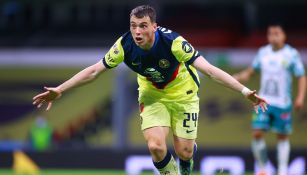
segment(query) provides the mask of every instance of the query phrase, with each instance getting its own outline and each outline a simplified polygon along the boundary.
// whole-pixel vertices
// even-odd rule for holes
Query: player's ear
[[[287,36],[284,30],[282,34],[283,36],[283,41],[284,43],[287,39]]]
[[[157,29],[157,23],[155,22],[153,22],[153,25],[154,33]]]

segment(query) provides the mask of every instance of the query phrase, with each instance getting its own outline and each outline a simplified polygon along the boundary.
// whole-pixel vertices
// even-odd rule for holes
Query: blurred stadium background
[[[133,0],[126,1],[116,0],[67,0],[63,1],[53,0],[0,0],[0,7],[0,174],[14,174],[12,167],[18,172],[20,167],[31,167],[35,163],[41,170],[41,175],[53,174],[57,175],[68,174],[136,174],[142,170],[152,175],[152,165],[139,127],[139,123],[135,74],[128,70],[124,65],[103,75],[95,82],[64,94],[63,98],[55,103],[51,111],[38,110],[32,106],[32,97],[43,90],[43,86],[56,86],[83,68],[96,62],[101,59],[117,38],[129,29],[129,14],[131,9],[140,4],[151,4],[156,8],[158,15],[158,24],[178,32],[188,40],[213,64],[231,73],[235,73],[250,64],[259,46],[266,44],[266,26],[273,21],[284,24],[288,37],[288,42],[300,51],[304,64],[307,65],[307,0],[188,0],[151,1]],[[239,95],[214,83],[202,76],[200,93],[201,99],[198,140],[199,152],[196,157],[195,166],[197,172],[211,174],[222,168],[232,174],[253,173],[254,164],[250,148],[250,129],[251,105]],[[307,108],[306,104],[302,111],[294,114],[294,131],[291,137],[292,151],[290,164],[291,174],[300,175],[306,173],[307,149]],[[273,134],[268,134],[267,138],[272,166],[276,165],[274,146],[276,140]],[[259,77],[247,83],[250,88],[258,89]]]

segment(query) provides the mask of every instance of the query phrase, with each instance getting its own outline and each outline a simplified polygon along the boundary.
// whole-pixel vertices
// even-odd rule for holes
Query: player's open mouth
[[[140,37],[135,37],[135,39],[137,43],[141,43],[142,42],[142,38]]]

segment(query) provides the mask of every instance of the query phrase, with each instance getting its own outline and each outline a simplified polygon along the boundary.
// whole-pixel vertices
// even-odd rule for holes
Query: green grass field
[[[126,173],[122,171],[108,170],[110,171],[96,170],[53,170],[49,169],[51,170],[43,170],[39,175],[76,175],[125,175]],[[7,175],[20,175],[17,173],[12,172],[14,171],[6,170],[0,170],[0,174]],[[140,175],[151,175],[154,173],[150,172],[145,172],[147,173],[143,173]],[[200,175],[200,173],[195,173],[192,175]]]
[[[94,170],[61,170],[51,169],[49,170],[44,170],[39,173],[39,175],[75,175],[125,175],[125,172],[121,171],[114,171],[108,170],[110,171]],[[19,174],[9,170],[0,170],[0,174],[7,175],[21,175]],[[153,173],[151,173],[144,173],[141,175],[149,175]]]

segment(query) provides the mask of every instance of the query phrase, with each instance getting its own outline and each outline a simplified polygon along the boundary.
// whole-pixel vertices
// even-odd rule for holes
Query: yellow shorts
[[[189,139],[196,139],[197,135],[198,118],[199,110],[199,100],[188,101],[178,102],[162,102],[158,100],[148,99],[143,99],[140,103],[141,128],[143,130],[153,127],[158,126],[163,126],[170,127],[174,135],[182,138]]]

